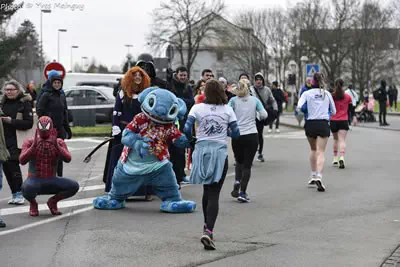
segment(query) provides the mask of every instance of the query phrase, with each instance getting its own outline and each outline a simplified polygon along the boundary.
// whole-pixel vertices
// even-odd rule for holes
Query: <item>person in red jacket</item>
[[[56,176],[57,166],[58,159],[68,163],[71,161],[71,155],[65,143],[61,138],[57,138],[57,130],[55,129],[51,117],[43,116],[39,119],[37,129],[34,137],[25,140],[19,160],[22,165],[29,163],[28,177],[22,185],[22,191],[24,198],[30,202],[30,216],[39,216],[38,205],[35,199],[37,195],[50,194],[56,194],[48,199],[47,205],[54,216],[63,214],[58,210],[57,201],[71,197],[77,193],[79,189],[79,184],[73,180]]]

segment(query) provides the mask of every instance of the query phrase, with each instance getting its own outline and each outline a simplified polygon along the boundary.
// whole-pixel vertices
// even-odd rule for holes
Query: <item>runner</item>
[[[322,173],[325,161],[325,151],[329,136],[330,136],[329,114],[333,115],[337,112],[331,95],[325,88],[324,76],[318,72],[314,74],[312,85],[313,88],[303,93],[298,103],[297,109],[307,114],[305,126],[304,126],[306,135],[311,149],[310,157],[311,173],[311,179],[308,184],[311,185],[317,185],[318,191],[322,192],[325,191],[325,187],[322,182]]]
[[[210,80],[206,82],[205,92],[206,98],[204,103],[194,105],[189,114],[184,130],[187,138],[192,139],[193,126],[196,120],[198,126],[196,137],[197,139],[195,149],[193,153],[193,164],[190,178],[191,184],[203,184],[204,191],[202,201],[204,220],[203,234],[201,237],[201,241],[206,250],[216,250],[213,238],[213,229],[218,215],[219,203],[219,195],[225,179],[228,167],[228,155],[226,138],[227,134],[236,139],[240,135],[236,120],[236,116],[231,107],[227,106],[227,98],[221,84],[216,80]]]
[[[23,195],[30,203],[30,216],[39,216],[38,205],[35,199],[37,195],[52,194],[56,194],[49,198],[47,204],[50,211],[54,216],[63,214],[58,210],[57,203],[59,201],[73,196],[79,191],[79,184],[73,180],[56,176],[57,167],[57,163],[60,159],[68,164],[71,160],[71,155],[65,143],[61,138],[57,138],[58,134],[56,129],[53,126],[52,118],[43,115],[39,120],[37,129],[35,133],[34,137],[28,139],[24,142],[19,160],[22,165],[29,163],[28,177],[23,184],[22,189]]]
[[[250,200],[246,191],[251,174],[251,169],[255,154],[256,154],[258,146],[258,135],[256,123],[256,117],[258,112],[262,120],[268,117],[268,115],[260,100],[253,96],[249,95],[248,81],[243,79],[238,82],[238,85],[232,93],[238,96],[232,98],[229,102],[229,104],[233,109],[236,115],[241,136],[237,139],[232,141],[232,146],[236,162],[235,171],[235,182],[231,193],[232,197],[236,198],[241,202],[249,202]]]
[[[346,136],[349,129],[349,107],[352,107],[353,103],[353,98],[347,93],[343,89],[344,81],[341,79],[337,79],[335,82],[335,87],[332,96],[335,104],[336,110],[336,114],[330,117],[330,127],[333,134],[334,139],[333,148],[334,154],[333,163],[334,167],[339,165],[340,170],[345,168],[345,163],[344,157],[346,146]],[[338,158],[338,148],[340,153],[340,158]]]

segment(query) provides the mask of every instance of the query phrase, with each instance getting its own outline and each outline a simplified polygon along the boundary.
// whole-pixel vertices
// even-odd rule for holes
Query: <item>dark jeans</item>
[[[12,193],[13,194],[21,191],[22,181],[22,175],[20,167],[19,162],[14,160],[9,160],[3,163],[3,170],[10,188]]]
[[[386,120],[386,101],[379,101],[379,122],[381,123],[385,123],[383,124],[387,123]]]
[[[224,182],[227,173],[228,167],[228,159],[226,159],[222,176],[218,183],[208,184],[203,184],[203,189],[204,189],[202,201],[204,220],[206,226],[209,230],[213,231],[218,214],[219,210],[219,200],[220,192]]]
[[[282,113],[278,113],[275,122],[276,129],[279,129],[280,119],[280,114]],[[273,127],[273,125],[274,121],[273,121],[269,124],[269,128],[272,129]]]
[[[63,199],[65,199],[73,196],[77,193],[79,189],[79,185],[76,181],[65,178],[56,177],[47,179],[39,178],[27,178],[22,187],[23,196],[29,201],[35,199],[37,195],[50,195],[55,194]]]
[[[258,153],[261,154],[262,154],[263,148],[264,140],[263,136],[264,124],[258,120],[256,120],[256,124],[258,135],[258,145],[259,143],[258,149]]]
[[[240,187],[242,192],[246,192],[249,181],[251,174],[251,169],[254,157],[257,151],[258,143],[258,134],[249,134],[247,135],[242,135],[236,140],[232,140],[232,146],[236,162],[235,173],[235,180],[240,182]]]

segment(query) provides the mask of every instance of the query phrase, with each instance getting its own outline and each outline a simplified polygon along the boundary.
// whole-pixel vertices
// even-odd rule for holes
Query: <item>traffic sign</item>
[[[319,64],[307,64],[306,67],[306,77],[310,77],[311,78],[313,77],[315,73],[320,71]]]
[[[45,68],[44,69],[44,75],[47,81],[48,77],[48,73],[53,70],[57,71],[59,75],[60,75],[63,80],[64,78],[66,73],[65,69],[62,64],[61,64],[57,62],[52,62],[48,64],[47,64]]]

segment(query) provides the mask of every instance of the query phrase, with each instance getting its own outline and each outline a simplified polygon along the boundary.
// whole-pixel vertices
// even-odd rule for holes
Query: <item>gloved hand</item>
[[[153,140],[146,137],[141,137],[137,139],[134,145],[134,149],[139,155],[142,159],[145,156],[149,155],[149,152],[150,144],[147,143],[153,142]]]
[[[113,127],[112,125],[112,136],[116,136],[120,134],[121,132],[121,130],[119,126],[114,125]]]

